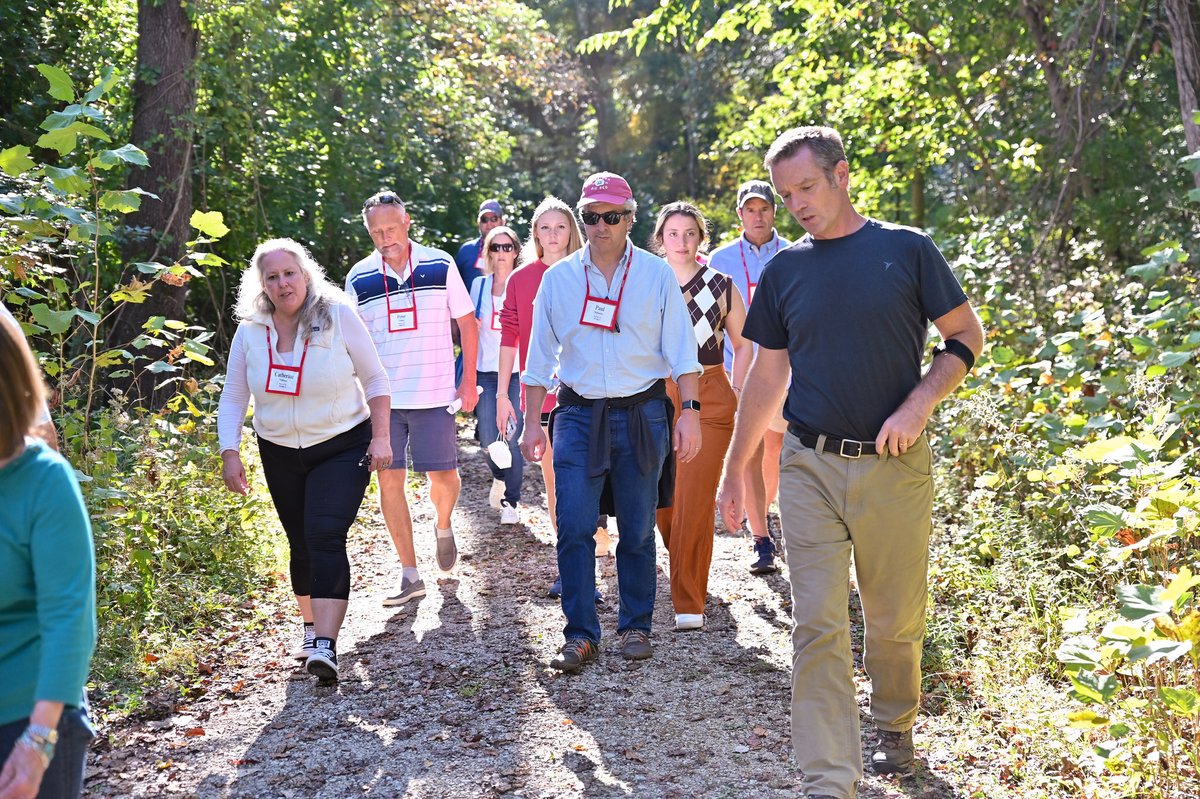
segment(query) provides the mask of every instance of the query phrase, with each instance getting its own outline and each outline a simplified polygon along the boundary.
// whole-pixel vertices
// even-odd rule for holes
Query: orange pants
[[[673,507],[657,511],[656,522],[669,554],[671,594],[675,612],[679,614],[703,614],[715,531],[714,511],[716,495],[724,459],[732,436],[737,399],[721,364],[706,367],[699,381],[700,418],[702,439],[700,453],[689,463],[677,462]],[[679,417],[680,398],[677,384],[668,379],[667,390],[676,408],[676,425]]]

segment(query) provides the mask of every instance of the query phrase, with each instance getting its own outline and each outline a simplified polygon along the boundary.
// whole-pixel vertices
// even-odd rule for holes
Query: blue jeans
[[[87,749],[95,733],[90,723],[86,709],[82,707],[66,707],[57,727],[59,737],[52,760],[44,775],[37,795],[38,799],[70,799],[81,796]],[[0,766],[7,760],[16,742],[28,725],[28,717],[0,726]]]
[[[508,395],[517,417],[517,430],[509,441],[509,449],[512,454],[512,465],[507,469],[499,469],[485,453],[485,459],[494,478],[505,482],[506,487],[504,499],[508,504],[515,506],[520,500],[524,461],[519,446],[519,439],[523,429],[523,415],[520,411],[520,382],[515,372],[508,386]],[[480,446],[485,447],[497,439],[496,418],[496,401],[498,378],[498,372],[477,372],[477,384],[483,389],[476,407],[476,414],[480,430]]]
[[[627,409],[609,409],[611,474],[619,537],[616,553],[619,601],[617,631],[650,630],[656,590],[656,573],[654,524],[662,464],[669,451],[668,424],[665,401],[650,400],[641,407],[650,424],[658,456],[652,473],[641,472],[629,437]],[[562,578],[562,605],[566,621],[564,632],[566,639],[581,638],[599,642],[601,631],[595,605],[595,534],[601,494],[606,477],[588,477],[588,448],[591,408],[584,406],[562,406],[554,416],[553,460],[556,482],[558,536],[557,549],[559,571]]]

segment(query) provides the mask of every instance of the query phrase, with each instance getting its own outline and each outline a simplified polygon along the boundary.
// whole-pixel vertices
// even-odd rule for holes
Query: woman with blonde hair
[[[71,466],[33,434],[45,401],[39,369],[20,329],[11,317],[0,316],[0,587],[0,754],[0,796],[78,797],[81,793],[87,745],[94,734],[88,719],[84,688],[95,641],[95,566],[91,530],[82,496]]]
[[[218,429],[225,487],[241,495],[250,491],[240,453],[243,422],[250,399],[254,400],[253,423],[266,484],[289,542],[291,580],[304,624],[303,643],[292,656],[305,662],[306,671],[323,680],[337,680],[336,639],[346,611],[351,580],[345,542],[369,483],[370,471],[386,468],[390,462],[390,383],[368,332],[346,294],[330,282],[303,246],[289,239],[274,239],[259,244],[242,278],[236,310],[240,323],[232,342],[225,384],[218,410]]]
[[[517,508],[520,501],[524,459],[519,447],[519,437],[523,428],[523,420],[519,417],[512,428],[501,427],[494,436],[491,431],[496,430],[497,394],[499,379],[502,323],[501,315],[505,306],[507,285],[521,251],[520,239],[514,230],[506,226],[499,226],[489,230],[482,243],[482,275],[473,281],[470,291],[476,318],[480,326],[477,362],[477,382],[482,391],[476,410],[482,444],[488,453],[487,462],[493,477],[489,501],[492,506],[500,509],[500,524],[516,524],[520,521]],[[510,404],[519,401],[519,382],[511,379],[515,372],[514,359],[508,358],[507,394]],[[497,463],[488,446],[491,441],[506,442],[506,465]]]

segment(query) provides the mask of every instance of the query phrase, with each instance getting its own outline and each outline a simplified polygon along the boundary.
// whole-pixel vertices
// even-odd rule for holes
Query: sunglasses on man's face
[[[582,220],[585,225],[592,226],[597,225],[602,218],[606,225],[612,226],[619,224],[622,219],[632,213],[629,209],[622,211],[614,211],[601,214],[589,211],[582,211],[580,215]]]
[[[494,216],[486,216],[481,217],[479,221],[483,224],[490,224],[495,223],[500,221],[500,217]]]
[[[515,245],[511,243],[491,243],[488,248],[489,252],[513,252],[515,249]]]

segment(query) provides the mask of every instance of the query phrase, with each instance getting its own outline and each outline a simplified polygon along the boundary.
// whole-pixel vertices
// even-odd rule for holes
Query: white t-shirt
[[[481,275],[472,283],[471,294],[476,316],[480,324],[477,370],[481,372],[497,372],[499,368],[499,350],[501,343],[501,332],[500,313],[504,306],[505,296],[496,297],[493,293],[494,275]],[[519,372],[514,358],[513,375]]]
[[[357,304],[357,310],[370,333],[389,376],[392,392],[391,407],[407,409],[442,407],[452,402],[456,395],[454,354],[450,320],[473,314],[473,305],[452,257],[443,251],[411,241],[411,270],[407,263],[400,274],[387,266],[385,290],[385,264],[377,249],[352,267],[345,280],[346,291]],[[389,309],[393,323],[389,331]]]

